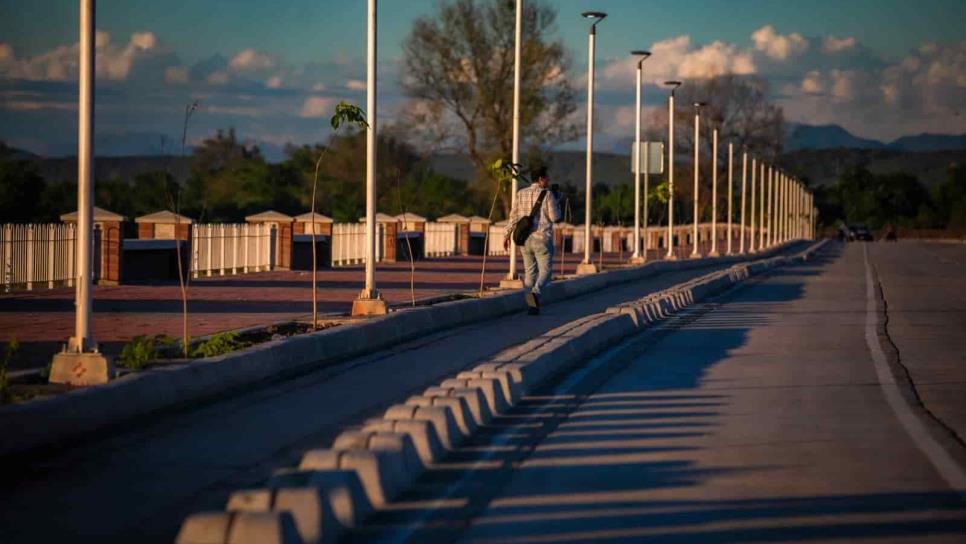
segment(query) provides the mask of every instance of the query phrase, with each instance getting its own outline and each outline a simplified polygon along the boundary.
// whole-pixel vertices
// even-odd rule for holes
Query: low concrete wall
[[[793,256],[768,257],[713,272],[674,287],[570,322],[534,339],[501,352],[488,361],[407,400],[405,404],[389,407],[383,419],[370,421],[360,428],[347,430],[336,438],[331,448],[308,451],[297,469],[272,478],[268,488],[238,491],[226,505],[227,512],[194,514],[185,520],[178,537],[178,543],[229,542],[227,534],[219,530],[226,519],[241,512],[262,511],[276,535],[289,514],[300,535],[284,542],[332,542],[363,523],[364,516],[339,515],[335,511],[366,513],[383,508],[415,483],[424,470],[432,468],[494,416],[505,412],[525,396],[558,375],[695,302],[725,290],[755,274],[785,264],[808,259],[825,244],[824,240]],[[284,495],[286,489],[294,489],[312,500],[271,504],[262,498]],[[211,524],[217,527],[224,538],[212,540]],[[318,519],[336,520],[320,530]],[[503,391],[500,404],[494,399],[494,391]],[[323,474],[341,474],[340,478],[317,476],[321,470]],[[259,500],[239,501],[239,497],[255,497]],[[483,409],[483,399],[488,399],[488,407]]]
[[[0,407],[0,457],[65,442],[76,436],[118,425],[160,410],[178,408],[266,380],[307,372],[337,361],[365,354],[446,329],[484,321],[525,309],[525,302],[518,291],[504,291],[482,297],[395,311],[387,315],[261,344],[221,356],[202,359],[178,367],[153,369],[125,376],[104,385],[80,389],[47,399]],[[683,270],[769,257],[799,242],[794,242],[753,255],[670,261],[653,261],[641,265],[556,281],[544,289],[543,302],[550,303],[575,297],[610,286],[637,280],[670,270]]]

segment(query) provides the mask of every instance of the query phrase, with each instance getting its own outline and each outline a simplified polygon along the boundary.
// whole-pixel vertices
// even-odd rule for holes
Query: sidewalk
[[[276,271],[250,274],[193,279],[189,285],[189,332],[194,336],[307,317],[311,314],[311,272]],[[176,283],[158,285],[94,286],[92,333],[104,353],[115,355],[133,336],[163,334],[180,338],[182,327],[180,286]],[[74,332],[74,289],[55,289],[0,295],[0,344],[15,336],[20,343],[19,353],[10,366],[12,370],[44,367]],[[415,261],[415,295],[417,299],[479,289],[482,257],[472,256]],[[319,270],[319,314],[346,314],[363,286],[364,270],[360,267]],[[407,304],[412,300],[409,262],[379,263],[376,275],[377,286],[387,302],[392,305]],[[487,288],[497,287],[506,274],[508,257],[487,257],[485,284]],[[573,274],[580,256],[567,253],[564,265],[565,274]],[[618,254],[607,254],[604,266],[614,266],[620,263]],[[560,258],[555,261],[554,274],[560,274]],[[518,261],[518,270],[522,271],[522,261]]]

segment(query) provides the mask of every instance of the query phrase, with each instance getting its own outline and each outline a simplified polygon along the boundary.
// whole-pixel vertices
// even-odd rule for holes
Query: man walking
[[[517,192],[515,204],[513,208],[505,231],[504,248],[508,248],[518,223],[525,227],[529,223],[529,232],[516,233],[516,239],[522,254],[525,272],[524,283],[524,291],[530,315],[539,315],[539,297],[542,288],[549,283],[551,275],[552,259],[554,251],[553,238],[553,223],[561,220],[556,187],[550,188],[546,168],[541,167],[534,170],[531,176],[533,183]],[[520,244],[521,236],[526,236],[525,242]]]

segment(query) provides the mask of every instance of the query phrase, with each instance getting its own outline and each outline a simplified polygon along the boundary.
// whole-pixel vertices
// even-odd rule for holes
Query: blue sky
[[[651,81],[667,76],[699,78],[730,70],[761,76],[769,81],[773,98],[782,104],[790,121],[840,124],[859,135],[886,140],[915,132],[966,133],[965,118],[954,114],[966,101],[966,43],[963,31],[966,3],[960,0],[816,0],[812,2],[732,0],[548,0],[558,11],[558,35],[573,57],[572,77],[581,103],[586,56],[586,25],[578,13],[591,8],[612,14],[599,28],[598,51],[602,145],[623,140],[633,93],[627,51],[634,48],[655,49]],[[286,140],[298,143],[321,140],[327,135],[321,114],[336,99],[362,100],[364,94],[365,0],[296,0],[273,2],[246,0],[103,0],[97,3],[103,65],[98,82],[97,136],[100,153],[149,153],[163,135],[176,135],[183,103],[199,97],[204,107],[197,118],[197,138],[228,125],[276,154]],[[73,106],[76,81],[77,2],[66,0],[0,0],[0,139],[37,152],[56,155],[71,153],[76,137]],[[398,85],[399,49],[415,18],[434,14],[438,0],[381,0],[380,5],[380,104],[388,122],[405,102]],[[645,90],[647,105],[657,105],[658,95]]]

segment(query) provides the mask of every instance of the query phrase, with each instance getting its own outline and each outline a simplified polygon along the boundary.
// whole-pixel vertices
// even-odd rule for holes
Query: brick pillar
[[[395,262],[397,257],[396,252],[396,241],[398,229],[398,223],[388,222],[383,224],[383,262]]]
[[[287,270],[291,269],[291,263],[293,240],[293,221],[286,223],[279,223],[277,231],[276,246],[278,253],[276,264],[280,269]]]
[[[154,230],[154,224],[150,223],[137,223],[138,233],[138,239],[155,239]]]
[[[465,223],[461,224],[457,224],[458,246],[457,254],[465,256],[469,254],[470,227],[470,223]]]
[[[100,242],[101,246],[100,256],[101,260],[99,284],[116,285],[120,283],[121,279],[121,255],[123,240],[123,234],[120,222],[115,221],[111,222],[102,222]]]

